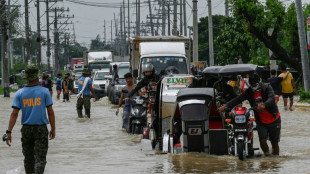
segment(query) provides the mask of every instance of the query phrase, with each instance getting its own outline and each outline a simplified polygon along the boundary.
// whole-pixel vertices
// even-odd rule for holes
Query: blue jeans
[[[129,127],[129,121],[128,123],[129,119],[130,112],[126,110],[124,110],[123,113],[123,123],[122,128],[126,129],[127,131]]]

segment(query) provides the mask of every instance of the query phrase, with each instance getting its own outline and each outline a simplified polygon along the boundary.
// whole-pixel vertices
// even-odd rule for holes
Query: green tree
[[[302,73],[301,64],[297,25],[296,13],[294,4],[292,4],[286,9],[283,3],[278,0],[268,0],[264,3],[257,0],[231,0],[233,13],[234,17],[238,19],[242,19],[244,21],[243,26],[245,26],[250,34],[261,41],[268,49],[272,50],[273,54],[272,56],[277,60],[280,60],[289,65],[298,71]],[[309,14],[309,4],[304,9],[304,14]]]

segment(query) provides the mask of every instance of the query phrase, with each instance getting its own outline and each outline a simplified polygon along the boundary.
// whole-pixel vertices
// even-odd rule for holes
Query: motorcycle
[[[229,137],[231,145],[230,148],[230,153],[236,156],[238,156],[239,160],[243,160],[247,157],[250,157],[254,155],[254,151],[260,149],[256,148],[253,148],[253,144],[254,134],[253,134],[255,118],[252,112],[250,112],[255,110],[255,108],[246,109],[248,108],[241,106],[236,106],[231,110],[228,108],[225,109],[225,112],[228,113],[226,117],[225,122],[231,125],[232,128]]]
[[[133,96],[135,97],[131,97],[131,98],[129,101],[131,108],[129,119],[129,127],[128,132],[134,134],[142,134],[143,129],[147,126],[147,122],[148,106],[149,102],[150,102],[148,98],[146,98],[139,96]]]

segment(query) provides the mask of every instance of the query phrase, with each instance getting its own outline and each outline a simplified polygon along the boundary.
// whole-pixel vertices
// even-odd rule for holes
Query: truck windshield
[[[89,64],[89,69],[91,73],[93,70],[94,69],[100,70],[103,69],[109,69],[110,65],[110,63],[106,62],[108,63],[104,63],[100,62],[101,63],[97,62],[99,63],[93,63]]]
[[[124,78],[124,75],[129,72],[129,66],[127,67],[128,66],[124,67],[119,67],[118,72],[119,79],[120,78]]]
[[[188,74],[187,63],[185,59],[186,58],[180,57],[150,57],[146,58],[142,58],[142,65],[146,63],[151,63],[154,65],[156,74],[160,74],[164,72],[164,71],[167,67],[172,66],[176,67],[179,72],[179,74]],[[142,71],[141,72],[142,74]]]
[[[109,75],[109,72],[100,72],[96,73],[94,80],[95,79],[96,80],[104,80],[105,75]]]

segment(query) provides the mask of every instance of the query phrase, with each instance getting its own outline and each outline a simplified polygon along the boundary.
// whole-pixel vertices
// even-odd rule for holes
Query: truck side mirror
[[[135,69],[134,68],[133,73],[134,78],[137,78],[138,76],[138,71],[139,70]]]

